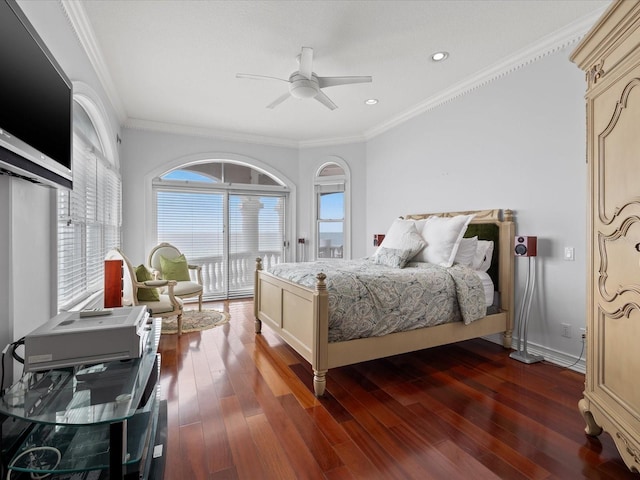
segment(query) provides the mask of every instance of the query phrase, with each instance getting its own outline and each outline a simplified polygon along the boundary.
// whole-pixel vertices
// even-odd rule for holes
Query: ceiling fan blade
[[[312,72],[313,54],[313,49],[309,47],[302,47],[300,58],[299,69],[299,73],[307,79],[311,79]]]
[[[320,89],[321,88],[348,84],[367,83],[372,82],[372,76],[342,76],[340,77],[317,77]]]
[[[267,106],[266,108],[271,109],[275,108],[277,106],[286,100],[291,96],[289,92],[286,93],[279,97]]]
[[[336,110],[334,109],[339,108],[330,100],[328,96],[321,91],[319,91],[317,95],[314,98],[331,110]]]
[[[257,80],[276,80],[283,81],[289,83],[289,80],[287,80],[275,77],[260,75],[248,74],[238,73],[237,75],[236,73],[236,78],[241,78]]]

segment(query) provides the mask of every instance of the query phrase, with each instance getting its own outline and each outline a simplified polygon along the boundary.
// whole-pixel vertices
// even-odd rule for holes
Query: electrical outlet
[[[571,338],[571,325],[566,323],[562,323],[561,326],[562,328],[561,335],[566,338]]]
[[[586,340],[586,328],[580,328],[580,338],[582,342],[585,342]]]

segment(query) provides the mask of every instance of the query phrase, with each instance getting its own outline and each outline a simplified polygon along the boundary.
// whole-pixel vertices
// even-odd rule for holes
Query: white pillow
[[[478,238],[479,237],[475,236],[471,238],[462,238],[457,252],[454,261],[455,264],[460,264],[469,267],[472,265],[477,249]]]
[[[478,240],[476,253],[470,268],[480,271],[487,272],[491,265],[492,260],[492,256],[494,248],[494,241]]]
[[[450,267],[453,263],[455,258],[461,241],[468,225],[474,215],[459,215],[451,218],[434,216],[427,219],[420,233],[426,243],[426,247],[412,260],[415,261],[427,262],[446,267]]]
[[[376,251],[375,255],[381,252],[381,248],[408,251],[412,252],[408,258],[410,258],[423,249],[426,244],[416,229],[415,222],[411,220],[395,219],[387,232],[383,241]]]

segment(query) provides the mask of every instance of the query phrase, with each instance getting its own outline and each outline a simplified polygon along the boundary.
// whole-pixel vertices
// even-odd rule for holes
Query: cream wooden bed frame
[[[254,313],[256,318],[255,331],[260,334],[263,322],[273,329],[278,335],[311,364],[314,374],[314,390],[316,397],[324,394],[328,369],[493,334],[502,333],[504,348],[511,348],[514,313],[514,258],[513,247],[515,228],[512,211],[484,210],[474,211],[411,215],[404,217],[408,219],[419,219],[434,215],[449,217],[462,214],[475,214],[472,224],[496,224],[499,230],[499,272],[500,312],[487,316],[468,325],[461,322],[450,323],[382,336],[328,343],[328,295],[323,272],[318,274],[315,289],[306,288],[263,271],[261,259],[256,259]]]

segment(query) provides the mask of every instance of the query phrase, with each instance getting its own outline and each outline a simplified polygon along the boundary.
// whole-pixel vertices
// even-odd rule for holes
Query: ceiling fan
[[[266,107],[272,109],[290,97],[301,99],[314,98],[328,108],[334,110],[338,106],[320,89],[328,87],[348,84],[365,83],[372,82],[372,76],[351,76],[329,77],[319,77],[312,71],[313,57],[313,49],[309,47],[302,47],[300,55],[296,57],[299,64],[299,69],[291,74],[288,80],[268,76],[238,73],[235,78],[261,79],[276,80],[285,82],[289,84],[289,91],[278,98]]]

